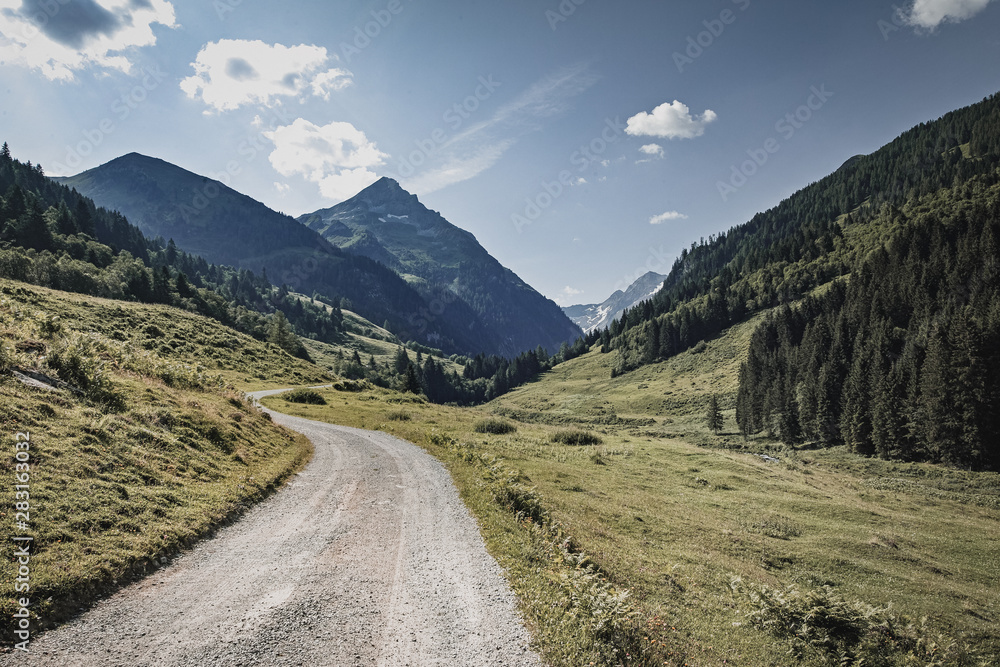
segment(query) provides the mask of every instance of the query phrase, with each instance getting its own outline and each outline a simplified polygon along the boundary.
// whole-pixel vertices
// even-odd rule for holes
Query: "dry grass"
[[[91,299],[0,281],[0,342],[7,365],[47,372],[86,390],[81,396],[68,389],[57,393],[25,387],[7,373],[0,374],[0,483],[12,493],[15,470],[14,439],[16,432],[30,433],[30,534],[33,538],[31,596],[34,620],[46,626],[66,618],[105,593],[158,567],[158,559],[178,552],[267,495],[309,460],[312,448],[306,439],[276,426],[221,377],[195,365],[183,347],[191,346],[193,355],[214,341],[231,338],[242,344],[240,336],[208,320],[162,309]],[[266,368],[309,376],[309,369],[261,344],[247,345]],[[15,592],[11,586],[0,593],[4,639],[9,639]],[[0,578],[14,580],[13,542],[0,543]],[[145,343],[149,336],[181,343],[164,355]],[[0,519],[11,524],[15,519],[9,508],[0,512]],[[235,361],[240,351],[232,349],[233,358],[216,357],[222,366]],[[229,377],[242,377],[242,369],[228,367]],[[62,361],[49,365],[54,352],[62,353]],[[172,329],[163,319],[176,319]]]

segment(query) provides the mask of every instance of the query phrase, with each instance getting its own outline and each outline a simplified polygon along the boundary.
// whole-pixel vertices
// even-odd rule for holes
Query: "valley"
[[[491,256],[476,238],[385,177],[331,207],[295,218],[169,162],[132,153],[73,177],[49,179],[40,166],[0,153],[0,426],[10,435],[31,433],[30,463],[15,455],[0,459],[0,482],[17,491],[24,465],[31,470],[30,508],[31,599],[0,591],[3,636],[14,648],[26,622],[44,652],[38,664],[83,664],[101,651],[105,627],[130,619],[120,663],[186,664],[188,652],[214,662],[366,664],[524,664],[575,665],[990,665],[1000,657],[1000,561],[1000,416],[1000,95],[912,128],[742,223],[684,247],[668,275],[649,272],[600,303],[560,308]],[[301,566],[287,587],[275,589],[266,574],[282,568],[270,546],[288,543],[283,555]],[[0,573],[11,582],[21,573],[15,539],[0,544]],[[236,564],[250,584],[235,592],[223,574]],[[256,548],[267,567],[257,572],[241,551]],[[195,598],[210,583],[219,605]],[[296,628],[292,638],[274,638],[286,621]],[[202,617],[215,634],[196,637]],[[686,219],[674,210],[652,220]],[[205,581],[185,579],[201,566]],[[11,648],[0,662],[18,664]]]
[[[931,654],[907,648],[907,631],[932,641],[944,664],[973,664],[1000,651],[994,591],[1000,583],[1000,567],[984,555],[1000,549],[1000,474],[951,471],[935,466],[859,459],[845,450],[790,449],[768,438],[744,439],[736,430],[731,406],[725,410],[725,427],[716,435],[703,425],[709,395],[733,395],[735,367],[747,346],[750,326],[733,329],[706,347],[608,381],[611,359],[595,350],[476,410],[457,409],[404,400],[375,388],[359,393],[320,390],[329,406],[295,405],[276,397],[264,401],[271,408],[312,419],[385,431],[421,445],[445,463],[479,522],[490,551],[507,570],[526,616],[552,664],[611,664],[614,649],[633,652],[635,664],[781,664],[796,643],[755,624],[754,586],[765,586],[788,597],[830,587],[832,612],[836,602],[889,611],[900,634],[892,645],[878,640],[876,627],[863,630],[857,644],[839,647],[893,665],[905,655],[929,661]],[[572,627],[577,603],[590,610],[584,594],[566,586],[564,577],[577,566],[534,530],[525,530],[524,516],[505,509],[496,480],[475,457],[497,458],[521,493],[535,495],[560,534],[597,566],[615,590],[629,589],[628,614],[603,607],[596,613],[612,630]],[[581,429],[599,438],[594,444],[572,445],[557,442],[560,433]],[[800,647],[802,664],[820,664],[831,655],[818,646]],[[478,432],[483,422],[499,418],[515,429],[504,436]]]

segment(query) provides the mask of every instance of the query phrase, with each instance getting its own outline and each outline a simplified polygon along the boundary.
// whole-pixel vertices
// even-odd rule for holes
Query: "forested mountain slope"
[[[432,301],[463,302],[482,324],[482,334],[495,351],[509,357],[540,346],[555,352],[563,342],[570,342],[581,335],[580,329],[564,315],[556,304],[542,296],[489,254],[470,233],[452,224],[437,212],[429,210],[413,195],[402,189],[395,180],[383,178],[354,197],[333,207],[300,217],[299,221],[337,246],[384,263],[399,273]]]
[[[432,304],[390,269],[376,261],[340,250],[290,217],[274,211],[220,183],[161,160],[132,153],[60,182],[91,198],[102,207],[120,212],[149,236],[175,240],[179,248],[218,263],[229,264],[259,273],[266,271],[272,282],[306,294],[318,293],[331,302],[347,298],[351,308],[373,322],[388,322],[392,331],[403,338],[462,353],[492,352],[491,348],[482,346],[475,327],[470,331],[460,305],[444,304],[442,313],[421,327],[415,325],[422,312],[430,312]]]
[[[1000,180],[1000,96],[996,96],[912,129],[874,154],[851,159],[840,170],[727,233],[683,253],[658,296],[628,312],[603,335],[605,349],[617,350],[616,373],[675,355],[755,313],[798,301],[829,282],[849,279],[848,286],[835,288],[820,302],[811,302],[795,315],[777,315],[768,338],[762,333],[741,387],[741,425],[747,434],[767,430],[793,442],[804,438],[832,444],[846,442],[861,452],[886,456],[938,460],[969,466],[997,466],[995,455],[986,451],[985,429],[991,428],[988,414],[1000,412],[996,390],[973,379],[995,367],[996,287],[996,188]],[[886,375],[874,378],[884,388],[870,392],[848,376],[854,366]],[[802,393],[814,392],[825,364],[828,386],[844,383],[844,389],[826,393],[827,406]],[[878,409],[906,425],[887,426],[864,404],[872,398],[900,400]],[[824,318],[827,334],[813,330],[803,344],[807,326],[822,329],[817,320]],[[970,395],[954,392],[955,385],[971,382]],[[947,426],[934,426],[946,413],[955,414]]]

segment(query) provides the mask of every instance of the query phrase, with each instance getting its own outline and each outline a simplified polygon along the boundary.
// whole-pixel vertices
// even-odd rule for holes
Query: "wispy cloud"
[[[406,188],[420,194],[426,194],[475,177],[497,163],[508,150],[527,134],[543,128],[546,120],[560,115],[569,109],[574,99],[600,80],[587,63],[572,67],[561,69],[536,82],[514,99],[498,108],[490,117],[464,128],[444,142],[432,152],[424,169],[410,178],[401,178]]]

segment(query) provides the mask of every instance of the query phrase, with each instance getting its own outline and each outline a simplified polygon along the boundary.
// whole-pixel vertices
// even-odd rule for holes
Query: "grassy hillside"
[[[731,407],[736,387],[735,370],[745,354],[753,322],[732,329],[702,348],[609,380],[611,356],[596,351],[566,363],[536,381],[479,409],[448,409],[375,388],[361,393],[323,391],[329,406],[297,406],[278,398],[268,399],[271,407],[312,418],[387,431],[416,442],[445,462],[479,521],[490,550],[507,570],[547,660],[557,665],[604,664],[826,664],[864,657],[867,664],[991,664],[1000,656],[997,591],[1000,567],[993,556],[1000,548],[1000,475],[859,458],[842,449],[797,452],[767,440],[737,437]],[[727,423],[719,436],[702,426],[708,397],[720,393]],[[597,437],[597,444],[575,446],[561,443],[579,441],[578,431]],[[757,455],[766,452],[778,460],[770,463]]]
[[[365,366],[373,359],[380,370],[375,373],[387,378],[386,368],[392,366],[396,355],[403,342],[389,331],[371,322],[360,315],[348,310],[342,311],[344,326],[336,341],[330,343],[304,338],[302,342],[314,363],[319,367],[335,373],[338,368],[342,368],[345,361],[350,361],[356,351]],[[445,358],[439,350],[433,353],[447,372],[456,372],[461,375],[465,367],[452,359],[463,359],[455,355]],[[412,349],[406,348],[407,356],[413,363],[417,363],[417,353]],[[310,298],[296,293],[294,296],[305,302],[313,303]]]
[[[593,353],[556,367],[540,379],[495,400],[487,407],[497,413],[523,421],[553,424],[580,424],[592,428],[618,427],[635,432],[654,431],[661,435],[702,435],[704,430],[700,424],[710,394],[719,394],[724,406],[732,407],[737,387],[738,369],[745,357],[750,337],[761,319],[757,317],[732,328],[710,343],[674,357],[662,363],[646,366],[627,374],[611,377],[617,355]]]
[[[156,568],[159,563],[268,494],[308,461],[311,449],[306,439],[276,426],[235,389],[327,380],[327,374],[271,345],[264,344],[201,317],[165,307],[124,303],[68,294],[8,281],[0,281],[0,436],[6,451],[0,459],[0,479],[10,501],[0,515],[12,524],[16,433],[30,433],[30,532],[34,539],[31,560],[31,612],[46,626],[65,618],[109,591]],[[9,639],[15,594],[11,586],[0,593],[3,639]],[[62,388],[58,391],[27,387],[11,375],[13,370],[47,377]],[[0,576],[7,582],[14,580],[13,541],[0,544]]]

